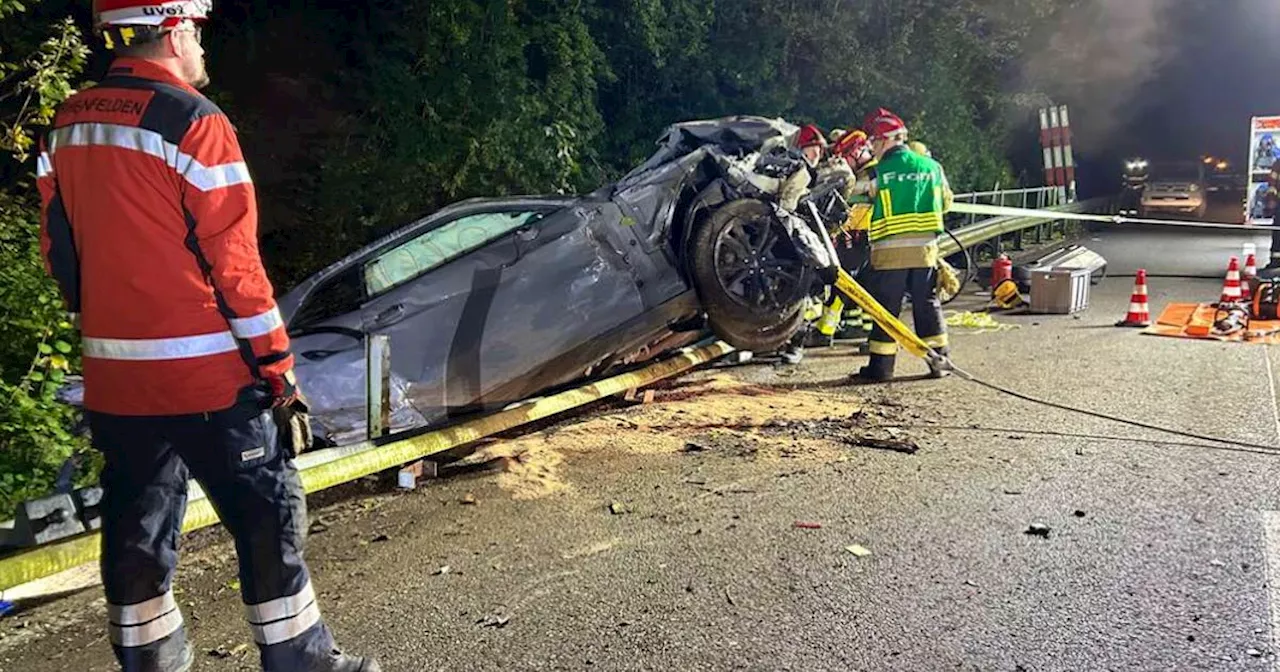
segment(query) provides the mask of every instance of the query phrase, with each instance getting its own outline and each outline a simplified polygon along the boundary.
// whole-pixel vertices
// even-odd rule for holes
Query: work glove
[[[283,374],[274,376],[269,376],[265,378],[270,393],[273,408],[291,406],[300,399],[301,392],[293,371],[289,370]]]
[[[939,298],[945,301],[957,294],[960,290],[961,282],[955,269],[948,263],[944,260],[940,260],[937,271],[936,280],[936,292]]]

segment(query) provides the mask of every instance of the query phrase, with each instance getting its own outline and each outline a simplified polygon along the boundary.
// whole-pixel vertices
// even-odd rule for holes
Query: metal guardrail
[[[1010,216],[978,220],[968,225],[948,226],[948,230],[959,240],[959,245],[948,235],[939,241],[940,252],[946,257],[961,252],[960,244],[968,249],[990,240],[997,240],[992,252],[999,255],[1002,245],[1002,238],[1007,235],[1014,235],[1014,246],[1020,248],[1023,243],[1023,235],[1028,229],[1032,230],[1034,241],[1037,245],[1053,235],[1053,227],[1060,224],[1065,230],[1065,223],[1049,218],[1037,216]],[[1067,212],[1088,212],[1104,206],[1110,201],[1107,197],[1078,202],[1043,206],[1039,208]],[[961,221],[975,215],[960,215]],[[1036,190],[1021,190],[1029,194]],[[1018,205],[1009,207],[1032,207]],[[962,202],[976,202],[971,199]],[[1052,187],[1046,189],[1057,190]]]

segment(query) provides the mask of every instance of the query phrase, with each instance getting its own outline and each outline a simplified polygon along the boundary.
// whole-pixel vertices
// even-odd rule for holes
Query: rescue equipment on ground
[[[994,287],[992,294],[992,299],[994,304],[1000,308],[1010,310],[1027,305],[1027,301],[1020,292],[1016,282],[1011,279],[1006,279]]]
[[[1030,310],[1034,313],[1057,314],[1071,314],[1087,309],[1089,300],[1090,274],[1086,269],[1055,269],[1046,271],[1037,271],[1032,274],[1031,283]]]
[[[965,333],[978,334],[1020,329],[1022,325],[1000,323],[988,312],[962,312],[948,311],[945,316],[946,325],[950,328],[957,328],[969,330]]]
[[[1147,278],[1145,269],[1139,269],[1135,279],[1135,283],[1126,317],[1115,324],[1119,327],[1149,327],[1151,323],[1148,301],[1148,295]]]
[[[1001,284],[1004,281],[1012,278],[1013,263],[1007,254],[1002,254],[992,261],[990,285],[994,288]]]
[[[1107,260],[1099,254],[1079,244],[1067,244],[1025,263],[1014,262],[1012,277],[1018,282],[1020,287],[1025,289],[1030,287],[1031,274],[1038,271],[1069,269],[1086,269],[1091,273],[1090,282],[1094,285],[1098,284],[1106,275]]]
[[[1251,317],[1258,320],[1276,320],[1280,318],[1280,280],[1259,281],[1251,306]]]
[[[1232,256],[1230,259],[1224,284],[1218,304],[1221,305],[1236,304],[1241,302],[1243,298],[1240,284],[1240,270],[1238,257]]]
[[[1250,322],[1249,311],[1241,304],[1220,304],[1215,312],[1213,320],[1212,333],[1216,336],[1229,336],[1247,330]]]

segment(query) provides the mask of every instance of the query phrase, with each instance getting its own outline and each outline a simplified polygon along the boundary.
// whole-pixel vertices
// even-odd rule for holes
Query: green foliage
[[[816,0],[792,3],[763,0],[495,0],[277,3],[266,0],[233,0],[221,9],[237,16],[210,34],[215,97],[237,121],[261,195],[266,263],[278,285],[288,286],[366,241],[454,201],[477,196],[584,191],[616,177],[649,155],[662,128],[674,122],[734,114],[760,114],[847,128],[858,126],[867,112],[882,104],[900,112],[946,166],[957,190],[1012,183],[1007,158],[1024,91],[1009,88],[1029,41],[1056,23],[1061,0]]]
[[[76,331],[68,321],[56,285],[45,275],[39,247],[39,206],[33,184],[31,153],[37,127],[51,121],[55,106],[72,92],[74,82],[88,54],[75,23],[69,19],[38,23],[27,16],[27,7],[10,0],[0,0],[0,115],[0,148],[10,157],[3,173],[10,178],[0,189],[0,518],[6,517],[17,501],[46,494],[62,462],[85,446],[67,431],[75,419],[72,409],[55,401],[54,392],[78,363]]]

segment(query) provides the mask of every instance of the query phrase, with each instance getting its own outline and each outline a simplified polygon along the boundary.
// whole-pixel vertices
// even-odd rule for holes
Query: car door
[[[646,261],[643,251],[624,242],[635,237],[622,235],[616,209],[611,204],[584,200],[538,221],[516,238],[519,259],[494,280],[485,321],[460,328],[461,341],[475,350],[458,352],[471,359],[472,365],[454,371],[475,374],[470,379],[453,376],[452,385],[477,391],[486,405],[493,406],[517,401],[542,389],[581,377],[588,367],[614,353],[638,346],[622,333],[624,326],[634,326],[651,316],[641,288],[643,275],[637,264]],[[655,325],[635,331],[642,337],[666,326],[654,312]]]
[[[472,360],[458,353],[471,347],[469,341],[476,324],[483,324],[487,303],[503,273],[517,258],[516,235],[548,213],[544,208],[500,208],[464,214],[441,223],[370,258],[362,266],[366,301],[361,309],[362,329],[369,334],[389,334],[393,372],[409,381],[409,398],[418,411],[431,422],[447,417],[450,409],[472,405],[477,391],[449,383],[464,373],[455,369],[472,366]]]

